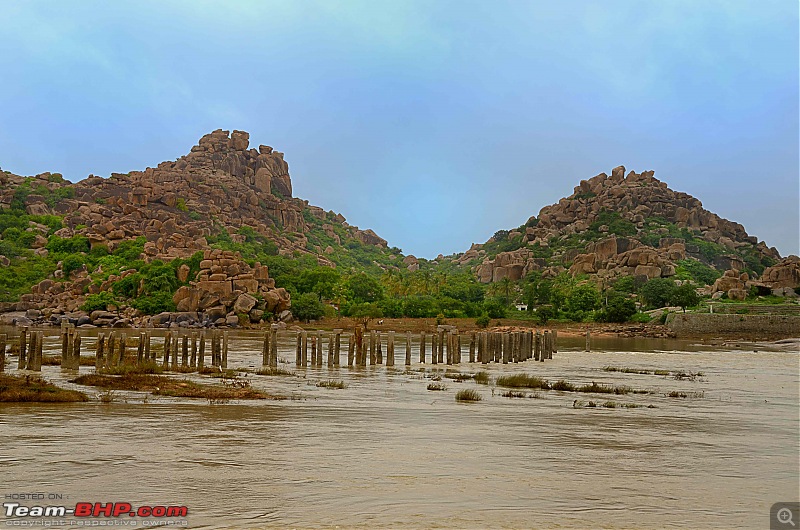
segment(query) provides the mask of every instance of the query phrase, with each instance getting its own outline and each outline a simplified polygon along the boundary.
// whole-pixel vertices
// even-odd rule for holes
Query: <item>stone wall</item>
[[[752,315],[697,313],[676,313],[668,315],[667,326],[680,337],[694,335],[717,335],[746,337],[750,339],[757,338],[800,337],[800,316],[792,315]]]

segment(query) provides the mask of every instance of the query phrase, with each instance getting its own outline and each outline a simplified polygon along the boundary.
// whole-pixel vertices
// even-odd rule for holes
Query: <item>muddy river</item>
[[[704,345],[672,340],[596,339],[587,353],[582,339],[559,338],[559,350],[551,361],[511,364],[420,365],[415,341],[412,367],[404,367],[404,336],[397,339],[396,366],[295,368],[293,341],[285,336],[279,349],[280,365],[293,375],[267,376],[244,374],[252,386],[290,399],[223,403],[152,396],[141,392],[116,392],[112,403],[100,403],[97,390],[68,383],[76,375],[54,366],[43,366],[43,376],[66,387],[83,389],[93,400],[82,404],[0,404],[0,494],[8,501],[13,495],[39,493],[59,499],[36,502],[72,506],[79,502],[125,502],[138,505],[187,506],[188,516],[167,522],[193,528],[588,528],[767,528],[772,503],[800,500],[800,359],[796,343]],[[555,381],[612,383],[652,391],[646,394],[602,395],[552,391],[523,391],[526,397],[505,397],[496,377],[523,372]],[[259,367],[261,355],[258,335],[232,335],[228,366],[245,370]],[[485,369],[492,378],[487,386],[444,376],[447,369],[470,373]],[[692,378],[605,371],[605,367],[703,374]],[[474,388],[484,399],[473,403],[455,402],[457,390]],[[45,354],[58,354],[56,334],[45,339]],[[322,380],[344,381],[346,388],[317,387]],[[447,390],[429,392],[427,385],[439,377]],[[132,517],[111,522],[144,526],[148,521]],[[93,338],[86,337],[83,352],[93,352]],[[590,401],[599,406],[612,400],[617,408],[588,407]],[[11,527],[11,519],[0,514],[0,526]],[[5,368],[16,373],[13,356]]]

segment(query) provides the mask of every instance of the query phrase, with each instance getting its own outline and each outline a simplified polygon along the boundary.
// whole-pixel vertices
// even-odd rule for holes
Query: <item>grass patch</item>
[[[50,356],[46,356],[42,355],[42,366],[61,366],[61,355]],[[80,356],[80,366],[95,366],[95,356]]]
[[[60,388],[37,376],[15,376],[0,374],[0,402],[84,402],[88,401],[88,397],[82,392]]]
[[[549,390],[551,385],[544,379],[526,374],[513,374],[513,375],[497,377],[496,381],[497,385],[510,388],[521,388],[544,389]]]
[[[643,394],[650,393],[650,391],[634,389],[626,386],[605,385],[594,382],[584,385],[575,385],[564,380],[560,380],[552,383],[544,379],[526,374],[515,374],[508,376],[504,376],[497,378],[497,385],[509,388],[525,388],[545,390],[553,390],[567,392],[597,393],[606,394],[615,394],[619,395],[632,393],[635,394]]]
[[[526,396],[527,395],[523,392],[519,391],[505,391],[501,393],[502,398],[503,397],[514,398],[525,398]]]
[[[471,389],[464,389],[457,392],[455,396],[456,401],[463,402],[474,402],[481,401],[482,397],[480,393],[475,390]]]
[[[317,382],[316,386],[319,387],[324,388],[343,389],[347,388],[347,384],[341,380],[338,381],[334,380],[325,380]]]
[[[605,408],[609,409],[624,408],[630,409],[643,408],[646,406],[633,403],[623,403],[612,401],[599,402],[591,401],[586,402],[579,400],[575,400],[573,403],[573,408]],[[649,405],[645,408],[657,408],[653,405]]]
[[[474,381],[479,384],[488,384],[490,379],[489,374],[487,371],[478,371],[473,377]]]
[[[616,372],[630,374],[648,375],[667,376],[672,376],[678,380],[695,380],[699,377],[703,377],[704,376],[703,372],[691,372],[663,370],[654,370],[640,369],[621,367],[606,366],[602,369],[607,372]]]
[[[254,373],[258,375],[269,376],[295,376],[294,372],[285,369],[274,367],[265,367],[258,370]]]
[[[110,390],[146,391],[158,395],[174,397],[199,398],[211,400],[254,399],[283,399],[251,388],[248,381],[237,381],[237,384],[215,385],[205,385],[186,380],[176,379],[164,376],[152,374],[130,374],[119,376],[100,374],[86,374],[78,377],[70,382],[82,385],[93,386]]]
[[[445,384],[439,383],[429,383],[427,386],[427,390],[432,391],[443,391],[447,390],[447,386]]]
[[[672,391],[668,393],[667,392],[666,396],[672,398],[700,398],[704,397],[704,392],[688,392]]]
[[[687,372],[680,371],[670,374],[677,380],[687,380],[694,381],[698,378],[704,376],[703,372]]]
[[[122,376],[140,374],[161,374],[163,370],[162,365],[151,361],[140,365],[125,364],[118,366],[112,366],[100,369],[98,373],[109,375],[118,375]]]
[[[462,382],[468,380],[472,380],[474,376],[471,374],[466,374],[458,372],[445,372],[444,377],[451,379],[458,382]]]

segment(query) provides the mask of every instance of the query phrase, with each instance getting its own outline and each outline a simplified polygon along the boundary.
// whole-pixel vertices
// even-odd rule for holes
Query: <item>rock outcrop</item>
[[[284,154],[264,144],[251,149],[247,132],[218,130],[202,137],[186,156],[138,171],[112,174],[110,178],[91,176],[73,185],[57,174],[43,173],[31,179],[0,171],[0,208],[7,208],[21,199],[29,216],[54,214],[63,218],[64,227],[54,234],[62,239],[85,235],[92,249],[103,247],[112,252],[124,242],[144,237],[143,253],[138,258],[145,261],[185,259],[202,250],[206,257],[196,278],[188,278],[189,269],[178,270],[179,282],[191,282],[177,293],[175,301],[181,314],[198,314],[197,318],[180,320],[222,324],[220,319],[203,318],[203,313],[246,314],[256,322],[265,311],[286,318],[290,303],[288,292],[276,288],[264,266],[249,267],[240,257],[214,249],[211,242],[220,239],[242,244],[253,236],[260,244],[273,242],[281,256],[313,255],[320,265],[334,267],[335,246],[353,242],[387,249],[387,242],[374,232],[349,225],[343,215],[327,211],[292,196],[292,184]],[[4,311],[45,311],[59,315],[76,312],[88,294],[97,294],[136,270],[124,271],[99,284],[90,277],[93,271],[79,270],[64,279],[60,266],[53,276],[39,283],[18,302],[0,307]],[[47,256],[48,226],[31,227],[35,234],[31,247],[36,255]],[[312,233],[317,240],[333,241],[323,245],[309,243]],[[124,318],[142,319],[131,309]],[[10,260],[0,254],[0,265],[8,266]]]
[[[567,268],[572,275],[587,274],[606,284],[621,276],[636,276],[646,279],[675,276],[679,260],[695,259],[719,270],[745,270],[745,254],[763,263],[771,263],[780,258],[779,252],[747,233],[742,225],[722,218],[703,208],[700,201],[688,194],[671,190],[666,183],[655,178],[652,171],[625,173],[625,167],[619,166],[608,175],[604,173],[580,182],[571,196],[543,208],[522,227],[516,230],[497,232],[504,241],[519,242],[517,249],[500,252],[494,255],[486,253],[485,246],[496,242],[494,237],[483,245],[475,245],[454,260],[459,264],[472,266],[478,280],[486,284],[506,278],[516,280],[538,270],[545,277],[553,277]],[[795,287],[799,285],[796,266],[790,261],[766,268],[763,277],[764,282],[777,287]],[[713,244],[716,253],[710,262],[705,249],[691,241]],[[675,237],[677,230],[692,237]],[[602,223],[611,219],[611,226]],[[583,241],[582,248],[574,244]]]

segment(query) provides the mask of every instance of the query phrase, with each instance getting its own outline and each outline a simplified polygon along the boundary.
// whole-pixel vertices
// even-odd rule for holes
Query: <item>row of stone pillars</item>
[[[20,330],[18,341],[18,351],[19,355],[18,360],[17,369],[22,370],[26,370],[41,371],[42,361],[42,346],[44,337],[43,332],[31,331],[26,327]],[[0,372],[5,372],[6,352],[6,347],[9,342],[9,338],[7,334],[0,334]]]
[[[530,359],[541,361],[552,358],[553,353],[557,351],[557,331],[529,331],[523,332],[473,333],[469,334],[469,362],[520,362]],[[324,345],[327,340],[327,367],[339,367],[342,330],[337,330],[328,333],[301,331],[296,334],[296,344],[295,363],[296,367],[322,366],[324,362]],[[384,365],[383,337],[381,332],[373,330],[365,333],[357,327],[355,332],[349,336],[347,366]],[[429,361],[433,364],[460,364],[462,360],[462,336],[453,326],[440,326],[430,339],[431,352]],[[264,346],[262,352],[262,365],[272,367],[277,367],[277,330],[273,328],[264,338]],[[388,331],[386,339],[385,366],[395,366],[395,331]],[[405,366],[412,365],[412,343],[411,332],[405,332]],[[419,363],[427,363],[427,334],[422,331],[420,335]]]
[[[557,349],[557,331],[528,331],[524,332],[474,332],[469,335],[469,362],[520,362],[531,359],[538,361],[550,360]],[[226,369],[228,354],[228,332],[213,330],[209,332],[176,333],[167,332],[163,340],[162,368],[166,370],[203,370],[206,358],[206,341],[210,342],[211,366]],[[129,341],[126,331],[113,331],[107,334],[101,332],[97,337],[95,365],[98,370],[133,363],[133,356],[129,349],[129,342],[133,342],[136,349],[135,364],[157,363],[157,350],[151,347],[152,337],[149,331],[138,333],[138,340]],[[296,366],[322,366],[327,349],[327,367],[339,367],[343,330],[336,329],[329,333],[300,331],[296,335]],[[359,327],[349,336],[347,366],[360,366],[384,364],[382,332],[373,330],[365,334]],[[432,364],[460,364],[462,359],[462,336],[453,326],[439,326],[430,339]],[[29,332],[27,327],[20,331],[18,369],[41,370],[43,332]],[[81,334],[73,325],[63,324],[61,332],[61,368],[77,370],[80,366]],[[264,338],[262,352],[262,366],[276,368],[278,360],[278,329],[274,324]],[[394,367],[396,332],[388,331],[386,339],[385,365]],[[421,332],[419,348],[419,363],[428,363],[426,332]],[[411,332],[405,332],[405,366],[412,365],[412,343]],[[0,371],[4,369],[6,335],[0,335]]]
[[[557,331],[543,331],[509,332],[504,333],[492,332],[483,332],[477,334],[477,360],[484,364],[495,362],[506,364],[511,362],[516,363],[531,359],[542,362],[548,359],[552,359],[553,353],[557,352]],[[473,347],[471,343],[470,350],[470,356],[471,362],[473,357]]]
[[[327,359],[326,363],[328,367],[340,367],[341,335],[343,330],[335,328],[332,332],[325,334],[321,331],[311,333],[304,331],[296,333],[295,363],[297,367],[308,366],[322,366],[324,360],[323,356],[325,343],[327,342]],[[274,327],[270,332],[269,339],[265,338],[265,351],[268,340],[271,344],[272,352],[268,357],[264,357],[264,366],[277,367],[277,331]],[[348,359],[353,358],[354,341],[351,337],[349,346]]]
[[[22,370],[26,370],[41,371],[42,361],[42,349],[44,334],[40,331],[30,331],[26,326],[20,332],[18,342],[18,360],[17,369]],[[5,352],[8,339],[7,335],[0,335],[0,372],[4,371],[5,361]]]

